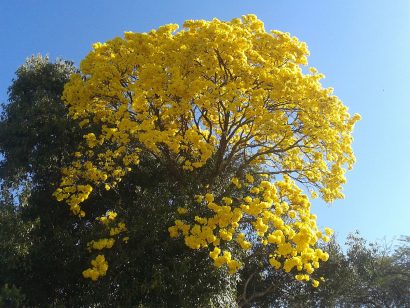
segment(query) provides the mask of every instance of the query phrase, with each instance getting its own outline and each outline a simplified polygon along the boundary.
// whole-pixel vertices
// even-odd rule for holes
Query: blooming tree
[[[318,230],[315,216],[310,211],[309,193],[313,198],[319,196],[328,202],[344,197],[340,187],[345,183],[345,170],[351,168],[355,160],[351,147],[353,126],[360,116],[350,116],[347,109],[329,88],[323,88],[319,80],[324,77],[314,68],[304,71],[309,53],[306,44],[286,33],[275,31],[266,32],[263,23],[252,14],[227,22],[221,21],[187,20],[179,32],[177,25],[169,24],[147,33],[125,32],[124,37],[93,45],[93,49],[81,63],[81,73],[73,75],[65,88],[63,97],[71,115],[86,132],[83,143],[73,155],[77,158],[63,170],[60,186],[54,194],[58,200],[66,202],[73,214],[86,218],[82,204],[96,188],[115,189],[126,175],[135,171],[142,157],[148,157],[168,170],[169,178],[176,182],[175,189],[186,192],[186,199],[171,200],[163,206],[175,208],[175,224],[167,226],[171,238],[183,241],[192,250],[207,250],[214,265],[233,274],[246,264],[247,257],[261,251],[275,269],[294,273],[296,279],[310,281],[315,287],[320,283],[313,273],[329,256],[316,245],[321,241],[328,241],[331,229]],[[105,227],[105,235],[89,243],[89,251],[100,251],[125,245],[128,240],[126,225],[114,206],[94,222]],[[83,272],[84,277],[96,280],[107,273],[108,262],[102,253],[98,253],[90,268]]]

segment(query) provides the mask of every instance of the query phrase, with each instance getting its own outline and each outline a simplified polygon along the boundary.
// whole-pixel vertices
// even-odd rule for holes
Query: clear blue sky
[[[344,190],[347,198],[330,206],[315,201],[313,211],[318,214],[319,225],[335,228],[340,241],[344,241],[346,234],[357,229],[369,240],[394,237],[403,234],[410,234],[410,0],[315,1],[279,0],[167,1],[124,1],[73,1],[38,0],[12,1],[0,0],[0,101],[7,100],[7,89],[15,71],[29,55],[40,53],[72,60],[77,64],[90,50],[92,43],[121,36],[124,31],[143,32],[167,23],[181,23],[187,19],[209,19],[216,17],[225,21],[244,14],[253,13],[265,22],[266,29],[276,29],[289,32],[307,43],[311,52],[309,64],[317,68],[326,75],[324,85],[335,87],[335,92],[353,112],[361,113],[363,119],[356,126],[354,148],[358,161],[353,171],[347,174],[348,182]]]

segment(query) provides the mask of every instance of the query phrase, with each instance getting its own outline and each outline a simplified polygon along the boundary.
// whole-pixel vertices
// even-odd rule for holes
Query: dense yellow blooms
[[[85,278],[89,278],[95,281],[101,276],[105,276],[108,269],[108,264],[103,255],[98,255],[95,259],[91,261],[92,268],[86,269],[88,270],[83,271],[83,275]]]
[[[114,246],[115,240],[112,238],[105,238],[95,241],[94,240],[88,243],[89,248],[95,249],[97,250],[101,250],[105,248],[112,248],[113,244]]]
[[[267,181],[263,181],[248,189],[255,191],[254,187],[258,188],[258,193],[253,193],[234,202],[229,202],[229,206],[216,203],[216,199],[221,199],[222,203],[226,203],[227,198],[232,201],[230,197],[215,198],[211,193],[207,193],[202,205],[209,208],[214,214],[206,218],[196,216],[194,224],[178,220],[169,229],[171,237],[183,236],[188,247],[195,249],[214,247],[210,252],[210,256],[214,261],[215,266],[227,265],[229,272],[233,273],[241,267],[240,262],[233,259],[231,253],[227,250],[220,256],[222,246],[236,237],[236,241],[240,248],[248,251],[252,246],[251,241],[246,240],[247,235],[240,231],[243,226],[250,223],[253,231],[247,230],[248,237],[256,234],[260,243],[266,246],[270,252],[269,262],[275,268],[289,272],[293,270],[298,273],[295,278],[299,280],[308,280],[321,261],[327,261],[328,254],[315,247],[319,240],[323,240],[333,231],[326,227],[324,233],[318,229],[316,223],[316,216],[310,213],[310,203],[307,196],[303,192],[289,176],[285,175],[282,180],[271,183]],[[235,261],[235,267],[231,264]]]
[[[171,237],[183,236],[187,246],[193,249],[211,248],[210,256],[217,267],[225,266],[232,274],[242,266],[230,253],[228,242],[235,243],[245,250],[251,251],[254,236],[272,252],[269,261],[274,268],[298,272],[296,279],[307,280],[320,261],[327,259],[327,255],[314,247],[319,240],[327,240],[331,233],[327,229],[324,234],[317,229],[315,216],[310,213],[309,199],[295,184],[302,183],[311,189],[312,198],[318,193],[327,203],[343,196],[341,187],[345,182],[346,167],[350,169],[355,161],[351,146],[353,126],[360,116],[350,116],[346,106],[333,94],[331,88],[323,88],[319,80],[324,77],[313,67],[305,74],[301,67],[307,64],[308,50],[306,44],[286,33],[275,31],[266,32],[263,23],[252,14],[227,22],[216,20],[187,20],[179,32],[177,25],[166,25],[146,33],[125,32],[124,37],[93,45],[93,49],[81,63],[81,74],[74,74],[65,88],[64,97],[71,117],[80,121],[79,125],[85,129],[84,142],[74,155],[76,161],[62,170],[63,176],[59,187],[54,194],[57,199],[66,202],[73,213],[82,217],[86,214],[81,208],[81,203],[87,199],[95,187],[115,188],[124,176],[138,164],[142,152],[175,169],[188,174],[206,167],[211,158],[217,177],[229,177],[232,190],[246,191],[247,195],[240,197],[215,193],[212,179],[204,179],[204,187],[192,200],[204,208],[203,212],[191,211],[188,204],[180,205],[176,212],[181,216],[169,230]],[[225,174],[234,161],[238,164],[236,174]],[[263,174],[241,171],[257,165]],[[108,215],[100,218],[103,223],[111,220]],[[245,225],[255,234],[244,232]]]

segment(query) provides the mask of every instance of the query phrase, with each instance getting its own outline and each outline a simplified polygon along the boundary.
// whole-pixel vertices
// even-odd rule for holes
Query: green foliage
[[[5,196],[0,196],[0,286],[6,284],[13,275],[24,270],[23,261],[29,252],[30,244],[29,234],[32,227],[31,225],[24,222],[21,216],[21,211],[6,200]]]
[[[184,307],[209,306],[211,302],[217,307],[230,305],[235,302],[235,279],[224,272],[213,271],[213,265],[202,251],[194,252],[186,249],[185,245],[179,241],[170,239],[167,228],[175,218],[175,212],[169,201],[184,198],[185,192],[179,191],[166,175],[168,173],[150,160],[143,158],[139,167],[127,176],[118,187],[117,191],[101,192],[103,198],[92,202],[98,202],[102,207],[107,209],[112,208],[113,202],[129,228],[129,242],[123,249],[106,251],[106,256],[113,260],[110,264],[111,269],[104,278],[94,282],[87,282],[91,288],[96,285],[103,286],[103,290],[110,290],[102,297],[114,305],[124,306],[159,307]]]
[[[410,265],[408,261],[410,257],[410,237],[403,237],[399,246],[394,251],[390,244],[368,243],[356,233],[351,235],[348,240],[348,247],[347,258],[353,278],[354,288],[349,290],[348,303],[354,305],[358,303],[362,305],[366,305],[370,307],[404,307],[410,303]]]
[[[45,305],[54,301],[57,295],[63,297],[74,290],[73,285],[79,284],[78,271],[68,266],[74,265],[78,268],[78,259],[82,254],[82,248],[78,247],[74,235],[82,232],[80,227],[72,228],[79,223],[67,215],[67,211],[59,205],[51,196],[59,175],[59,169],[69,158],[70,149],[77,144],[79,136],[66,116],[66,110],[60,98],[65,83],[76,68],[69,62],[59,60],[52,64],[48,59],[39,56],[29,58],[25,64],[17,70],[16,77],[9,89],[9,103],[4,105],[0,125],[0,152],[3,158],[0,164],[0,179],[2,198],[0,229],[5,230],[2,236],[9,239],[5,244],[19,251],[12,260],[6,253],[14,249],[2,250],[0,262],[7,262],[8,272],[2,277],[3,283],[11,283],[23,289],[29,304]]]
[[[371,307],[409,307],[410,299],[410,237],[403,237],[395,249],[391,245],[374,243],[368,243],[357,232],[348,236],[347,247],[347,252],[343,252],[342,248],[336,243],[334,237],[324,248],[330,255],[329,260],[317,271],[316,275],[325,277],[325,281],[317,289],[307,284],[296,282],[284,274],[271,273],[265,270],[266,265],[259,268],[259,270],[245,276],[251,279],[249,280],[247,296],[243,296],[245,288],[240,288],[238,294],[242,294],[240,303],[245,307]]]
[[[0,290],[0,307],[15,308],[21,307],[24,301],[25,297],[21,292],[19,289],[14,286],[10,286],[6,283]]]
[[[8,89],[9,97],[9,103],[2,106],[3,111],[0,124],[0,148],[4,159],[0,166],[1,178],[26,178],[38,175],[37,181],[45,180],[40,174],[41,172],[49,174],[61,166],[68,154],[67,150],[71,150],[71,146],[75,145],[76,135],[72,124],[66,116],[66,109],[61,100],[62,90],[70,75],[76,71],[72,63],[67,61],[58,60],[54,63],[50,63],[48,57],[32,56],[16,71],[16,78]]]

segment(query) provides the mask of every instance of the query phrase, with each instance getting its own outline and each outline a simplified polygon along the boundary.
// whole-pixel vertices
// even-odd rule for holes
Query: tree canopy
[[[341,186],[345,181],[345,170],[352,167],[354,158],[351,147],[353,126],[359,115],[350,116],[347,109],[329,88],[323,88],[319,81],[323,76],[311,67],[306,74],[301,67],[307,64],[308,48],[289,34],[278,31],[266,32],[262,22],[252,14],[230,21],[185,21],[183,30],[177,31],[178,25],[167,25],[147,33],[125,33],[124,38],[116,38],[103,44],[97,43],[80,65],[80,73],[72,75],[65,88],[63,98],[69,110],[69,115],[85,130],[84,141],[74,154],[76,159],[64,169],[60,186],[54,194],[59,201],[65,201],[74,214],[85,218],[86,212],[81,206],[96,188],[115,189],[126,175],[137,171],[143,156],[162,166],[175,189],[163,206],[174,209],[174,225],[168,228],[171,238],[183,237],[186,245],[193,250],[207,250],[216,267],[226,267],[232,275],[241,267],[243,258],[263,250],[273,268],[294,272],[297,280],[310,280],[310,276],[329,255],[314,246],[321,240],[327,241],[332,230],[320,231],[310,210],[309,198],[298,185],[304,185],[314,197],[317,193],[327,202],[343,197]],[[94,220],[107,227],[105,235],[89,243],[90,250],[98,251],[124,245],[128,240],[126,218],[120,215],[113,205]],[[83,276],[96,280],[107,273],[108,262],[100,252],[92,262],[92,267],[85,271]],[[313,280],[316,287],[320,281]]]

